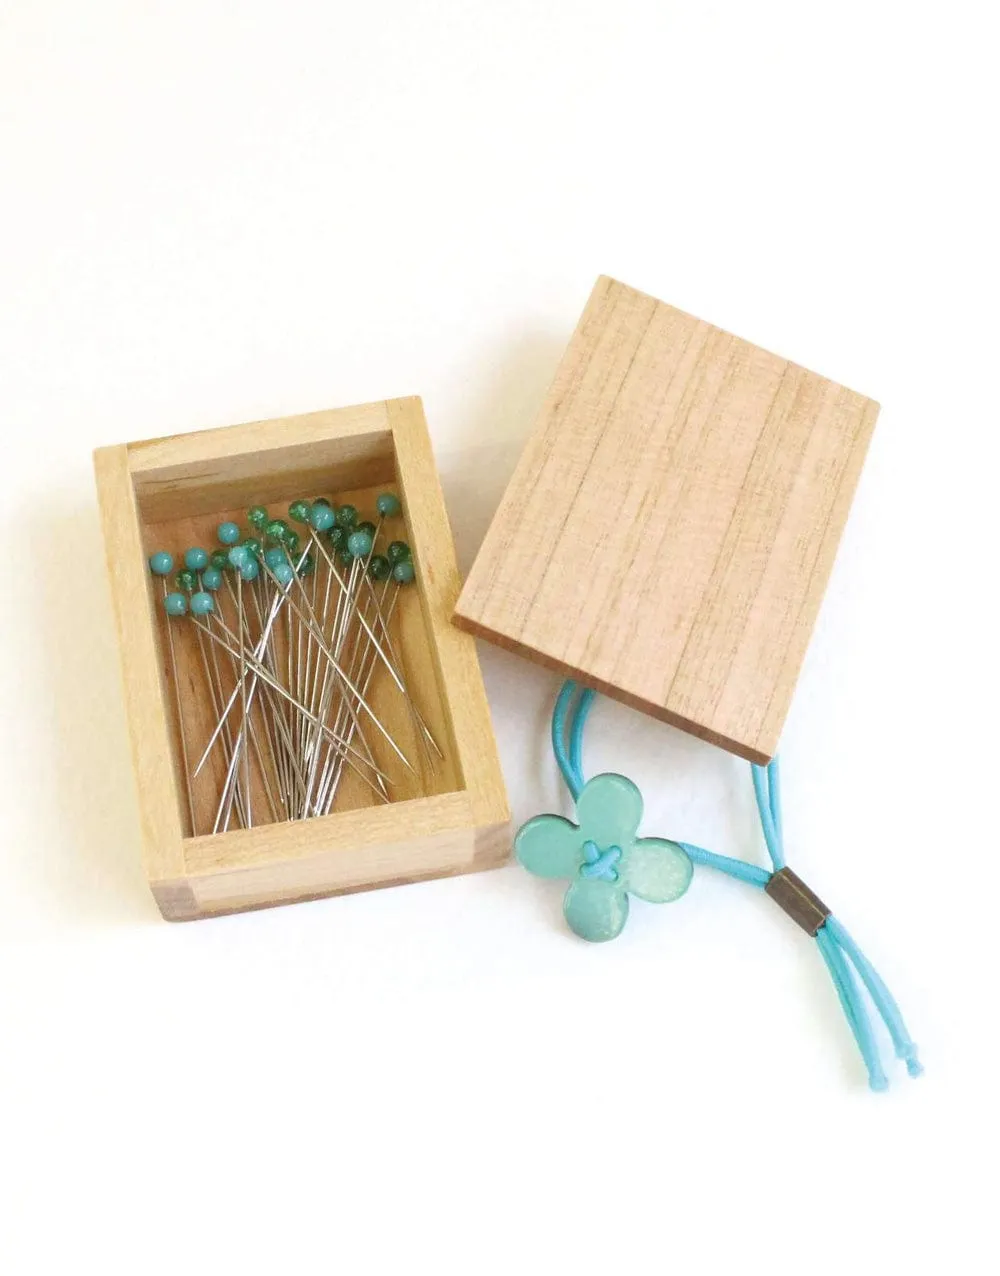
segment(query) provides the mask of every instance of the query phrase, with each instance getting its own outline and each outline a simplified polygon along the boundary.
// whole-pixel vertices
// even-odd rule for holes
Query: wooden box
[[[406,398],[100,449],[94,456],[124,683],[125,701],[139,801],[145,866],[154,895],[164,918],[182,920],[493,867],[509,855],[508,807],[474,642],[449,624],[460,586],[451,537],[420,399]],[[368,508],[385,489],[399,494],[417,578],[398,606],[394,622],[408,682],[445,756],[434,768],[420,760],[392,790],[393,801],[380,804],[363,785],[344,782],[330,815],[193,836],[183,774],[174,690],[170,682],[165,615],[146,557],[158,549],[214,544],[217,523],[257,502],[273,505],[323,493]],[[401,700],[384,699],[379,711],[402,739],[414,729]],[[205,708],[181,681],[181,708],[205,729]],[[195,818],[209,798],[195,793]]]
[[[879,410],[874,401],[612,279],[598,281],[556,374],[534,430],[462,592],[454,619],[459,626],[760,764],[774,755]]]

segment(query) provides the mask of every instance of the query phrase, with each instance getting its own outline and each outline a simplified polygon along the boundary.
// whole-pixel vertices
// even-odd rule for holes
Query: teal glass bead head
[[[235,522],[229,521],[218,524],[217,531],[217,538],[221,545],[231,546],[239,542],[241,534],[239,526]]]
[[[212,591],[216,591],[221,587],[223,578],[221,571],[213,566],[205,569],[201,575],[201,582],[203,590]]]
[[[309,511],[308,520],[314,530],[321,533],[329,531],[336,524],[336,517],[332,508],[326,504],[315,503]]]
[[[204,616],[213,612],[215,608],[215,602],[211,593],[206,591],[198,591],[191,596],[190,603],[190,610],[193,616]]]
[[[376,508],[379,514],[383,518],[393,518],[398,517],[401,512],[401,505],[397,496],[391,493],[381,493],[376,500]]]
[[[569,880],[562,907],[570,928],[583,939],[597,943],[617,937],[629,916],[629,895],[654,903],[673,902],[687,891],[694,868],[686,852],[676,843],[662,839],[637,837],[644,805],[637,787],[625,776],[609,773],[593,777],[581,790],[576,804],[577,824],[556,815],[539,815],[522,826],[515,838],[515,854],[524,867],[538,876]]]
[[[258,578],[260,573],[260,564],[256,557],[248,554],[243,560],[241,565],[238,569],[240,577],[243,581],[248,583],[252,582]]]
[[[209,559],[207,551],[200,547],[192,547],[186,551],[184,557],[185,566],[189,571],[198,572],[208,565]]]
[[[359,529],[351,533],[347,542],[347,548],[351,555],[358,558],[366,559],[373,549],[373,541],[370,533]]]
[[[277,583],[283,587],[290,585],[296,575],[290,562],[285,558],[281,563],[277,564],[272,570],[272,574]]]
[[[392,567],[392,572],[393,578],[399,585],[406,585],[413,582],[415,575],[414,567],[412,561],[408,560],[401,560]]]
[[[168,616],[173,617],[178,617],[183,616],[187,613],[188,605],[188,600],[187,595],[181,592],[169,592],[164,598],[164,608]]]
[[[229,565],[239,572],[254,557],[244,545],[238,545],[229,550],[228,557]]]
[[[264,555],[264,561],[267,567],[273,572],[275,568],[287,561],[286,551],[282,547],[274,546],[265,550]]]
[[[158,551],[151,555],[149,559],[149,565],[151,572],[155,575],[164,577],[168,575],[172,572],[174,565],[174,558],[169,552],[163,551]]]

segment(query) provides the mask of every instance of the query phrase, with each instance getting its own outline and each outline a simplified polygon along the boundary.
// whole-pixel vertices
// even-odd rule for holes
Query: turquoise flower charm
[[[576,803],[579,825],[557,815],[540,815],[530,820],[519,829],[514,842],[515,855],[525,868],[541,877],[571,880],[564,899],[564,914],[571,929],[583,939],[596,942],[613,939],[621,932],[628,917],[630,894],[651,902],[671,902],[684,894],[690,883],[694,865],[680,845],[663,839],[636,837],[643,811],[642,797],[635,785],[623,775],[608,773],[593,777],[581,790]]]

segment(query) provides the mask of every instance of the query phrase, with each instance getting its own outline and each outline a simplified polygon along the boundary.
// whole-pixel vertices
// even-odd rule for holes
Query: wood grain
[[[540,417],[460,596],[454,622],[464,628],[758,763],[773,757],[879,409],[875,402],[607,277],[596,285],[541,410]]]
[[[287,491],[302,491],[320,470],[327,485],[336,491],[388,482],[393,476],[393,447],[386,402],[380,402],[197,432],[133,444],[128,446],[129,464],[144,520],[152,522],[215,512],[227,505],[243,507],[282,499]]]
[[[148,876],[164,917],[181,920],[494,866],[510,855],[509,811],[473,641],[448,623],[459,587],[454,552],[420,400],[412,398],[100,450],[95,462],[119,635]],[[193,826],[181,777],[181,734],[169,670],[168,631],[157,585],[146,568],[147,554],[163,548],[178,556],[192,543],[212,548],[216,524],[230,517],[244,523],[246,505],[258,498],[275,504],[322,494],[370,513],[379,490],[398,490],[404,503],[405,526],[387,527],[388,537],[407,536],[413,550],[417,584],[401,591],[392,632],[405,680],[446,757],[433,764],[418,746],[410,711],[389,677],[372,679],[369,700],[416,768],[411,775],[374,731],[368,736],[377,764],[395,778],[390,805],[378,804],[368,786],[347,771],[331,816],[306,821],[269,823],[260,775],[254,766],[255,828],[210,834],[223,771],[217,757],[195,782]],[[187,622],[174,626],[185,728],[192,761],[200,754],[213,721],[195,631]]]
[[[183,824],[181,779],[172,736],[172,709],[157,642],[156,624],[136,499],[129,470],[126,446],[98,449],[94,459],[113,612],[117,631],[134,775],[138,794],[144,867],[159,905],[177,916],[191,916],[197,908],[186,875],[182,843]]]

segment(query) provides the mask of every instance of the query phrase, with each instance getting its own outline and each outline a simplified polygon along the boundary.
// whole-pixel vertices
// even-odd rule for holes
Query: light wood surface
[[[178,920],[489,867],[510,855],[509,813],[474,643],[448,623],[459,586],[455,556],[420,400],[412,398],[100,450],[95,457],[139,796],[147,873],[164,917]],[[160,602],[162,586],[149,574],[145,560],[154,550],[167,549],[178,559],[191,544],[214,548],[216,525],[228,518],[245,523],[245,505],[256,500],[277,504],[302,496],[324,495],[373,515],[375,497],[381,490],[396,490],[403,500],[405,525],[386,526],[387,539],[406,537],[413,551],[417,583],[400,591],[392,628],[404,680],[446,757],[433,763],[418,744],[410,711],[389,677],[373,679],[368,700],[415,767],[408,773],[376,731],[368,735],[376,763],[393,777],[392,802],[386,806],[349,770],[345,775],[331,816],[305,821],[270,823],[259,768],[253,766],[254,828],[211,834],[224,767],[217,752],[193,785],[194,821],[190,817],[181,768],[181,732],[170,673],[167,625],[172,624],[188,753],[193,763],[200,754],[214,722],[194,626],[167,621]]]
[[[338,491],[387,482],[393,478],[393,444],[385,401],[350,408],[335,409],[129,444],[129,464],[143,516],[149,522],[214,513],[228,506],[244,507],[283,498],[287,491],[302,491],[320,470],[328,487]]]
[[[157,642],[152,599],[138,510],[125,445],[97,450],[94,459],[112,604],[122,659],[121,665],[135,781],[138,793],[144,867],[161,908],[188,916],[196,906],[186,876],[182,842],[184,827],[180,798],[181,787],[177,755],[172,742],[173,714]]]
[[[774,755],[879,409],[875,402],[607,277],[597,283],[542,407],[540,417],[460,596],[456,624],[747,758],[762,763]]]

